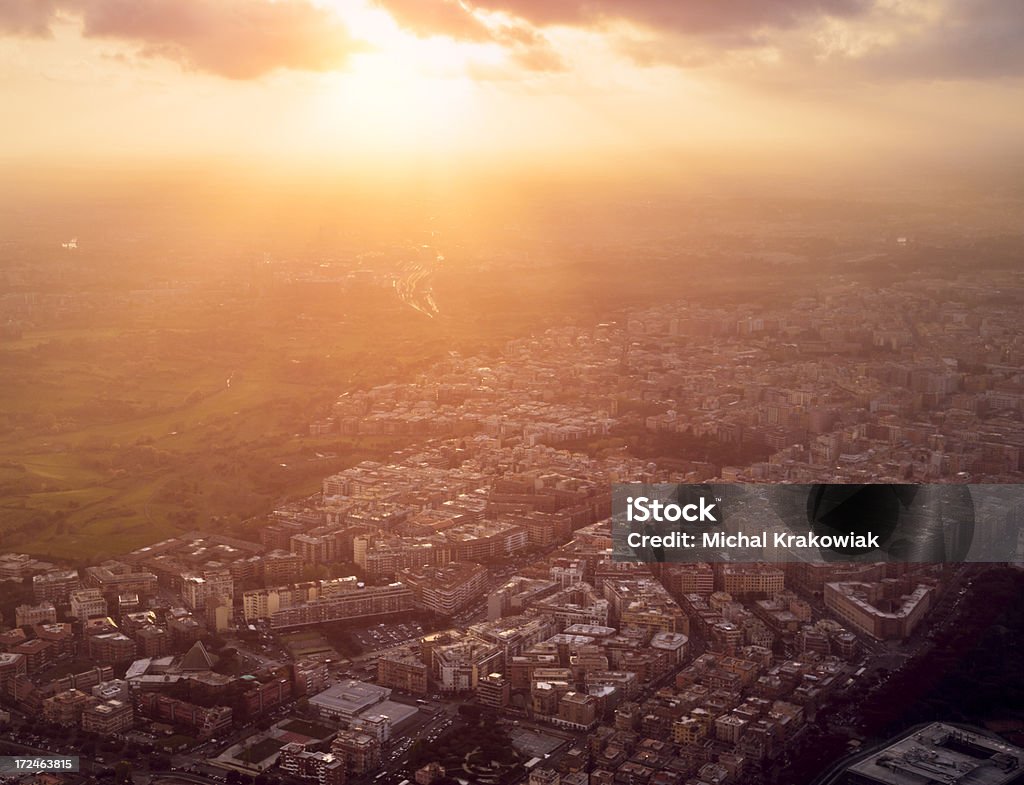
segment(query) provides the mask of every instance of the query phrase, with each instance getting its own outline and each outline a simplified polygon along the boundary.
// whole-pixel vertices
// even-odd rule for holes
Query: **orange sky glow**
[[[411,166],[472,168],[481,166],[648,167],[713,159],[765,164],[799,158],[811,166],[906,158],[1013,159],[1024,136],[1024,4],[1008,0],[485,0],[0,0],[0,90],[5,121],[0,127],[0,165],[116,162],[122,166],[210,159],[253,166],[380,172]]]

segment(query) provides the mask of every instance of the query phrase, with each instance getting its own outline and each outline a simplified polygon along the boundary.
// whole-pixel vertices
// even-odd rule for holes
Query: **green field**
[[[255,766],[275,754],[284,746],[284,742],[278,740],[273,738],[266,738],[254,744],[239,751],[235,759],[243,763]]]
[[[405,437],[309,437],[309,422],[327,415],[339,394],[385,382],[408,382],[452,351],[496,360],[509,337],[533,333],[553,324],[592,323],[613,317],[624,306],[672,298],[682,282],[694,297],[698,281],[707,298],[743,295],[753,302],[793,283],[724,269],[719,258],[674,256],[644,262],[645,276],[613,254],[605,258],[575,252],[566,258],[529,256],[472,271],[448,264],[433,280],[442,316],[431,319],[402,303],[389,286],[269,281],[243,265],[168,300],[80,312],[0,340],[0,546],[81,564],[104,559],[189,529],[213,530],[253,538],[265,515],[282,500],[316,492],[323,477],[366,459],[380,459],[409,442]],[[95,269],[74,271],[99,292],[112,287],[107,260],[97,260]],[[127,289],[149,287],[153,269],[118,267]],[[694,276],[700,265],[714,270],[714,276]]]
[[[346,390],[403,377],[440,351],[445,342],[441,332],[417,342],[409,339],[427,321],[387,295],[350,301],[346,317],[336,315],[337,304],[309,298],[296,304],[287,293],[271,303],[238,299],[219,309],[193,308],[186,312],[123,316],[119,325],[78,325],[62,330],[30,331],[0,346],[0,512],[0,547],[76,562],[104,559],[185,530],[213,528],[241,535],[252,534],[261,517],[282,499],[316,492],[323,476],[366,459],[384,457],[405,441],[378,437],[308,437],[308,422],[328,412],[330,402]],[[320,294],[337,301],[336,292]]]

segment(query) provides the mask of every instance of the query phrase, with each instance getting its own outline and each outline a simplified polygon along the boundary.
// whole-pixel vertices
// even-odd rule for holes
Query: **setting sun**
[[[770,170],[783,155],[809,168],[874,165],[884,160],[983,155],[1011,145],[1024,133],[1024,120],[1005,116],[978,148],[978,125],[1014,102],[1015,78],[980,78],[1000,64],[981,62],[984,47],[958,46],[943,59],[928,54],[948,42],[941,31],[953,23],[970,32],[970,20],[954,6],[946,13],[909,4],[899,13],[855,11],[839,3],[833,14],[804,3],[758,6],[748,14],[691,3],[536,3],[513,0],[187,0],[146,4],[127,16],[110,0],[58,0],[43,4],[0,3],[0,72],[8,115],[19,119],[3,128],[5,154],[13,160],[82,163],[106,160],[114,149],[138,163],[259,157],[266,166],[359,169],[369,178],[413,164],[475,172],[481,165],[523,172],[527,168],[613,169],[640,165],[652,172],[730,160]],[[995,27],[976,29],[978,43]]]
[[[443,39],[435,42],[421,42],[400,34],[379,41],[380,49],[355,56],[351,69],[345,73],[322,76],[322,90],[316,99],[317,111],[322,113],[323,131],[358,143],[374,153],[419,151],[443,153],[472,142],[471,132],[478,107],[475,84],[459,71],[468,59],[461,45]]]
[[[1024,0],[0,0],[0,752],[0,780],[63,785],[696,785],[1012,785],[1024,777],[1024,362]]]

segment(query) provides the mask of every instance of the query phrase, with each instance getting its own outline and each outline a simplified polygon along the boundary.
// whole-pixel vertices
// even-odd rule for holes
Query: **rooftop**
[[[353,715],[357,714],[369,707],[382,702],[390,696],[392,690],[369,683],[353,680],[346,680],[330,687],[310,698],[310,704],[330,711]]]
[[[940,783],[944,785],[1002,785],[1018,781],[1024,775],[1024,750],[997,738],[965,730],[943,723],[933,723],[918,731],[897,741],[868,758],[849,767],[848,772],[858,777],[858,781],[883,785],[918,785],[924,783]]]

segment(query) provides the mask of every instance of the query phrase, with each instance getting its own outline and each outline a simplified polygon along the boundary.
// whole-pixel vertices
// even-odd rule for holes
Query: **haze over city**
[[[230,783],[234,785],[904,785],[928,781],[1009,785],[1024,778],[1024,324],[1024,4],[1002,0],[0,0],[0,775],[47,785]],[[711,535],[680,534],[671,516],[650,525],[616,503],[668,499]]]

